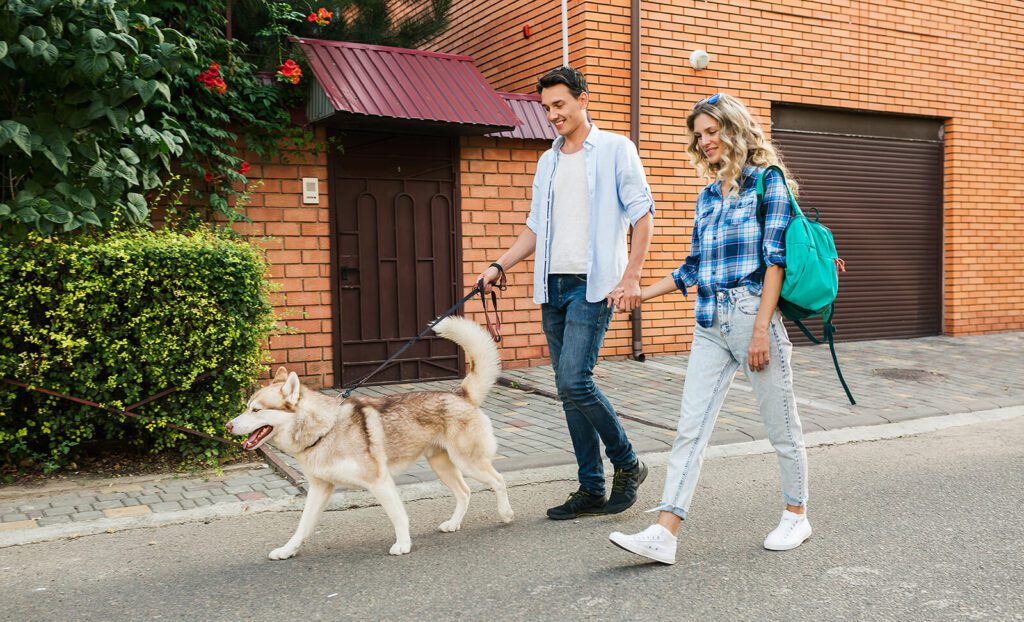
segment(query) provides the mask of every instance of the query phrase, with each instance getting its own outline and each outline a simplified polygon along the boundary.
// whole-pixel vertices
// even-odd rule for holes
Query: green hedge
[[[245,396],[260,374],[266,340],[273,325],[264,257],[258,248],[224,234],[132,231],[97,239],[79,238],[68,240],[33,238],[27,244],[0,245],[0,376],[121,408],[175,385],[181,389],[136,411],[156,418],[154,422],[144,422],[0,383],[0,463],[40,461],[47,472],[69,464],[76,446],[89,439],[119,439],[157,451],[173,447],[207,464],[215,461],[228,447],[161,426],[168,422],[223,436],[223,424],[243,408]],[[210,380],[194,381],[209,370],[217,370]]]

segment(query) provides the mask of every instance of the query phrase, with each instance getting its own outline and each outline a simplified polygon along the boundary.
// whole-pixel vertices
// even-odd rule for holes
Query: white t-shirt
[[[552,213],[551,236],[551,260],[549,274],[587,274],[588,270],[590,212],[586,169],[585,150],[582,149],[572,154],[560,153],[554,180],[554,199]]]

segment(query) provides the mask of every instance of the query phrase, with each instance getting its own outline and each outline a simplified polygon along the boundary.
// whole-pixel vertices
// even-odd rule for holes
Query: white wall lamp
[[[710,56],[704,49],[695,49],[690,55],[689,60],[692,67],[696,70],[702,70],[706,68],[710,61]]]

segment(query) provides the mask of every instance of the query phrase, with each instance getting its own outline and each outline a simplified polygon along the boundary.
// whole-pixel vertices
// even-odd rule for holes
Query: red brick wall
[[[944,331],[950,335],[1024,329],[1024,191],[1015,182],[1024,151],[1024,90],[1016,85],[1024,71],[1020,54],[1024,9],[1019,4],[946,1],[914,3],[866,2],[747,2],[691,0],[644,1],[642,5],[641,152],[658,208],[655,237],[645,270],[645,282],[652,282],[678,266],[688,249],[695,197],[706,181],[697,178],[685,154],[685,118],[692,101],[721,90],[742,98],[769,131],[772,102],[946,118],[944,198]],[[572,62],[587,74],[593,93],[592,116],[605,129],[629,132],[629,0],[571,2]],[[509,63],[529,56],[531,43],[514,36],[519,23],[507,17],[512,8],[523,15],[551,11],[552,27],[557,24],[557,2],[458,2],[465,12],[496,3],[478,30],[456,20],[449,32],[432,43],[432,49],[472,54],[483,72],[501,88],[527,89],[530,71],[548,66]],[[693,324],[693,303],[672,294],[644,307],[644,350],[649,353],[686,351]],[[603,355],[628,353],[628,327],[621,321],[613,326]],[[689,66],[688,55],[695,48],[705,48],[712,56],[711,66],[699,73]],[[551,50],[557,50],[558,30],[549,32]]]
[[[689,103],[710,93],[725,91],[741,97],[768,126],[772,102],[780,102],[946,118],[944,208],[944,329],[947,334],[962,335],[1024,328],[1024,210],[1020,209],[1022,190],[1014,183],[1024,151],[1024,90],[1016,85],[1024,71],[1020,54],[1024,9],[1019,3],[963,1],[894,2],[757,2],[745,7],[735,2],[644,2],[644,71],[641,128],[642,154],[651,169],[677,167],[678,175],[657,178],[656,191],[663,191],[673,182],[685,186],[681,203],[661,202],[662,214],[683,216],[670,231],[677,236],[687,232],[693,194],[699,185],[682,155],[683,125]],[[706,48],[713,58],[708,70],[695,73],[686,59],[691,49]],[[590,30],[587,37],[600,38],[600,33]],[[664,218],[658,236],[666,234]]]
[[[771,103],[787,103],[946,118],[944,198],[944,332],[955,335],[1024,329],[1024,191],[1016,181],[1024,153],[1024,90],[1017,87],[1024,70],[1019,54],[1024,30],[1024,8],[1017,4],[950,1],[911,3],[868,1],[743,2],[700,0],[643,1],[640,150],[658,208],[655,236],[645,269],[645,282],[654,282],[679,264],[689,247],[694,201],[705,181],[697,178],[685,155],[685,116],[692,101],[721,90],[741,97],[769,130]],[[303,332],[274,338],[272,354],[316,383],[332,385],[326,158],[321,154],[305,164],[280,164],[257,168],[268,183],[249,209],[254,234],[276,236],[267,242],[275,275],[283,284],[277,304],[286,324]],[[537,76],[561,61],[558,3],[536,0],[463,0],[454,4],[451,28],[424,48],[473,55],[481,71],[497,89],[531,93]],[[462,143],[462,206],[465,285],[512,242],[528,213],[530,186],[537,159],[547,146],[543,141],[467,138]],[[602,129],[629,132],[629,0],[570,1],[570,61],[587,74],[593,92],[592,115]],[[507,367],[547,363],[539,311],[530,298],[532,262],[526,261],[510,274],[512,285],[502,298],[507,337],[502,350]],[[674,353],[688,350],[693,326],[693,302],[674,293],[644,307],[644,352]],[[619,356],[629,354],[629,323],[622,317],[612,324],[602,355]],[[314,175],[321,178],[321,205],[314,209],[302,207],[298,179]],[[688,66],[688,53],[699,46],[713,55],[710,67],[698,73]],[[525,40],[521,28],[529,22],[535,35]],[[397,5],[416,5],[418,0],[395,0]],[[470,303],[471,316],[480,304]]]
[[[236,223],[235,228],[266,250],[272,280],[277,288],[272,298],[281,333],[270,338],[270,368],[282,365],[299,374],[303,381],[313,386],[333,386],[333,363],[331,305],[329,220],[326,151],[315,152],[287,151],[275,160],[262,162],[253,154],[246,154],[253,166],[247,178],[263,186],[257,188],[242,211],[253,223]],[[303,205],[301,183],[302,177],[317,177],[320,181],[320,201],[318,205]],[[318,142],[322,145],[326,134],[322,129],[317,132]]]
[[[542,2],[535,0],[457,0],[453,5],[448,29],[432,41],[419,47],[430,50],[472,56],[484,76],[496,90],[533,94],[538,76],[562,63],[560,2],[556,0]],[[584,60],[583,22],[580,17],[590,4],[580,0],[569,0],[570,63],[579,64]],[[393,9],[397,19],[423,9],[427,0],[394,0]],[[531,35],[524,38],[523,28],[530,25]]]
[[[510,247],[525,224],[530,208],[530,190],[537,160],[549,144],[545,141],[534,141],[471,137],[462,139],[460,170],[460,183],[462,188],[461,211],[463,242],[463,268],[466,289],[472,287],[477,276]],[[513,267],[508,274],[508,290],[499,293],[499,304],[503,325],[503,341],[500,348],[504,366],[519,367],[539,364],[546,361],[545,341],[540,326],[540,308],[532,302],[533,258]],[[465,314],[483,324],[485,320],[478,298],[467,303]]]

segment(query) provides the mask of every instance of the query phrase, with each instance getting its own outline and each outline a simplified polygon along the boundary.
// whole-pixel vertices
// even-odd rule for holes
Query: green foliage
[[[187,64],[169,81],[174,98],[167,109],[179,122],[189,136],[189,145],[179,160],[181,170],[193,176],[196,182],[191,187],[192,203],[209,207],[213,213],[237,219],[237,212],[230,206],[229,197],[236,197],[247,178],[239,171],[242,164],[238,149],[243,146],[265,160],[279,154],[283,148],[310,145],[313,134],[292,123],[290,111],[304,102],[305,86],[280,87],[259,79],[258,71],[264,69],[276,70],[277,66],[258,66],[248,59],[249,40],[242,38],[227,39],[225,5],[223,1],[178,2],[173,0],[139,0],[134,3],[137,8],[160,16],[164,23],[179,31],[188,33],[196,44],[196,60]],[[207,71],[213,63],[217,64],[228,89],[222,95],[207,88],[197,79],[201,72]],[[248,2],[235,2],[234,11],[240,17],[249,14]]]
[[[276,2],[269,0],[235,0],[232,4],[233,38],[227,39],[227,3],[223,0],[0,0],[0,161],[0,238],[23,241],[30,232],[49,234],[148,223],[149,199],[174,168],[194,178],[191,201],[207,218],[214,214],[238,218],[232,205],[247,181],[239,149],[245,148],[266,160],[282,153],[284,148],[317,149],[311,133],[292,123],[291,111],[302,104],[306,86],[280,85],[268,80],[286,59],[302,61],[288,35],[299,35],[412,48],[445,29],[452,0],[430,0],[413,16],[395,24],[386,0],[342,0],[331,5],[333,17],[325,27],[305,19],[322,5],[316,2]],[[215,86],[198,79],[216,66],[218,82]]]
[[[271,63],[280,64],[286,56],[296,57],[296,51],[287,42],[288,35],[409,48],[415,48],[441,32],[447,27],[452,0],[421,0],[421,8],[400,21],[395,21],[390,0],[335,0],[331,2],[304,1],[300,2],[277,2],[270,0],[242,0],[233,14],[234,36],[246,42],[250,60],[262,67],[269,67]],[[306,17],[323,6],[334,14],[326,27],[310,22]]]
[[[0,121],[0,230],[8,237],[23,239],[30,232],[74,231],[89,225],[103,227],[119,222],[134,224],[145,222],[148,214],[145,193],[160,184],[160,173],[170,169],[172,159],[181,155],[188,141],[187,132],[173,116],[166,114],[171,98],[171,81],[186,63],[195,61],[195,42],[174,30],[160,27],[159,20],[129,10],[111,0],[0,0]]]
[[[49,471],[66,464],[73,448],[88,439],[118,439],[155,450],[177,448],[200,461],[215,461],[228,447],[162,427],[168,422],[222,436],[224,422],[242,410],[244,398],[260,373],[265,343],[273,322],[267,294],[266,263],[257,248],[226,235],[205,230],[188,234],[135,229],[100,239],[88,236],[42,238],[34,234],[22,245],[0,244],[0,368],[1,376],[121,409],[172,386],[181,390],[136,409],[138,413],[156,418],[151,424],[6,385],[0,387],[0,454],[6,461],[40,460]],[[211,379],[197,381],[198,376],[215,369]]]

